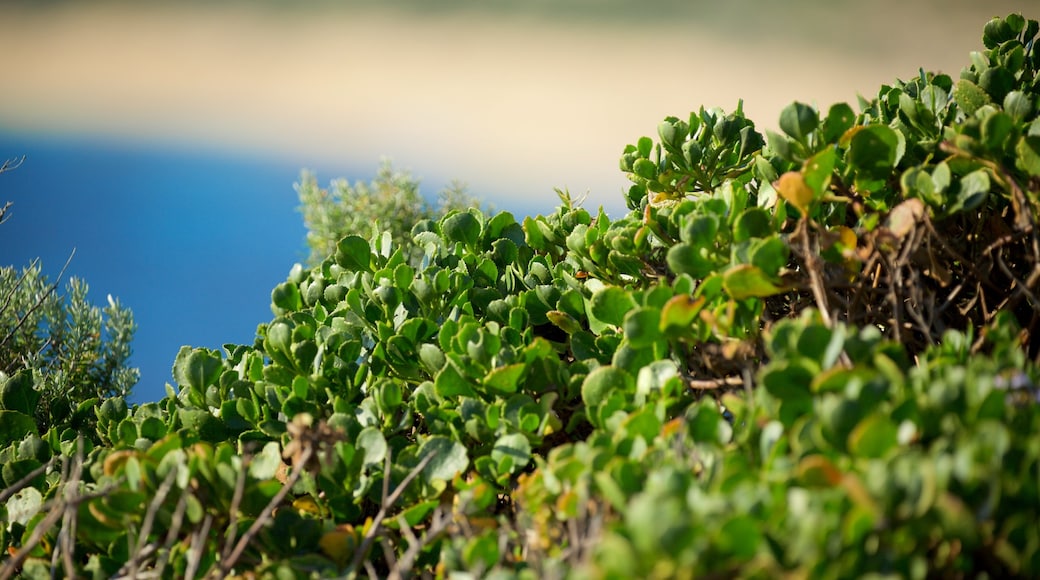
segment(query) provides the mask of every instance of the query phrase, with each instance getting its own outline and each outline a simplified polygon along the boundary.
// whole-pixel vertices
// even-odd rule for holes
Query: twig
[[[34,258],[28,267],[24,268],[17,281],[5,298],[3,305],[0,308],[0,314],[6,311],[18,289],[27,277],[29,272],[37,267],[40,261],[39,258]]]
[[[133,555],[127,563],[122,566],[116,575],[131,578],[139,577],[139,565],[158,550],[154,543],[146,543],[154,524],[154,520],[159,508],[168,496],[171,490],[177,473],[176,469],[171,469],[167,474],[149,505],[136,543],[136,548]]]
[[[51,467],[59,457],[54,455],[47,463],[35,469],[8,488],[0,491],[0,503],[4,503],[12,496],[27,486],[34,479]]]
[[[76,492],[65,497],[45,503],[43,507],[49,510],[47,515],[36,525],[30,537],[15,554],[0,567],[0,580],[5,580],[11,577],[40,542],[45,534],[65,515],[67,509],[77,509],[79,504],[86,501],[107,495],[116,487],[114,483],[89,494],[80,494]],[[68,486],[70,482],[66,481],[63,485]]]
[[[357,550],[349,568],[350,573],[355,573],[363,562],[369,564],[366,556],[382,527],[382,522],[389,508],[393,506],[409,485],[435,456],[437,452],[431,452],[423,458],[401,482],[389,497],[384,497],[380,508],[371,525],[367,531],[360,546]],[[384,478],[389,478],[391,472],[388,467],[384,469]],[[388,450],[386,464],[390,464],[390,454]],[[384,491],[389,487],[385,484]]]
[[[1028,280],[1024,282],[1017,277],[1010,269],[1004,260],[1002,255],[998,253],[997,258],[998,265],[1004,274],[1013,281],[1019,292],[1027,298],[1032,308],[1037,311],[1040,311],[1040,299],[1031,291],[1031,287],[1035,284],[1037,279],[1040,274],[1040,265],[1036,265]]]
[[[261,513],[239,540],[227,559],[223,559],[214,573],[221,577],[226,577],[253,538],[268,521],[275,507],[281,503],[298,481],[313,453],[313,448],[305,445],[291,475],[285,484],[263,509]]]
[[[25,155],[23,155],[12,165],[13,159],[6,159],[0,166],[0,173],[16,169],[21,166],[25,159]]]
[[[72,473],[65,481],[64,494],[67,502],[65,511],[63,515],[63,524],[59,534],[59,543],[58,548],[62,553],[64,566],[67,577],[71,578],[75,577],[75,570],[73,559],[75,548],[74,541],[78,519],[78,509],[70,506],[77,506],[76,499],[79,494],[79,485],[82,475],[84,449],[83,436],[78,436],[77,441],[77,453],[71,469]]]
[[[238,471],[236,481],[236,485],[233,494],[229,516],[229,522],[226,534],[227,534],[221,556],[221,560],[226,562],[230,557],[232,548],[235,544],[238,523],[237,518],[238,513],[245,486],[246,474],[250,461],[250,457],[243,458],[242,467]]]
[[[170,549],[178,537],[187,507],[187,494],[182,493],[174,510],[164,543],[161,549],[167,556],[165,560],[157,560],[155,573],[161,578],[166,565],[170,559]]]
[[[397,566],[391,570],[388,576],[388,580],[399,580],[411,570],[422,549],[432,541],[443,535],[448,528],[452,518],[439,506],[434,514],[429,528],[424,532],[421,540],[417,538],[403,516],[399,515],[397,521],[402,533],[408,542],[408,548],[402,556],[398,559]]]
[[[185,573],[185,577],[189,580],[195,577],[201,563],[205,539],[209,533],[213,518],[211,514],[207,514],[203,520],[202,528],[191,534],[191,540],[187,557],[187,561]]]
[[[832,322],[831,317],[824,287],[818,271],[818,265],[815,258],[815,253],[811,245],[808,230],[809,221],[807,216],[803,216],[798,226],[798,233],[802,241],[806,268],[810,277],[810,287],[824,323],[828,328],[832,326]]]
[[[62,500],[55,503],[44,519],[39,522],[34,529],[29,539],[23,545],[10,559],[5,562],[0,570],[0,580],[6,580],[12,576],[21,566],[30,553],[40,542],[44,534],[58,522],[64,514],[66,506]]]
[[[729,376],[716,379],[689,379],[688,383],[690,388],[696,390],[712,390],[740,386],[744,384],[743,378],[737,376]]]
[[[7,343],[35,311],[41,307],[44,302],[55,290],[59,284],[61,279],[75,254],[76,250],[74,248],[60,271],[56,280],[49,288],[18,321],[15,325],[0,342],[0,349],[7,344]],[[12,359],[3,370],[7,371],[14,361]]]

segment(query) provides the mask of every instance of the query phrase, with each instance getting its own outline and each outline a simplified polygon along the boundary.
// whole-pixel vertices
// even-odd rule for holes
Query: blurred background
[[[775,128],[780,110],[795,99],[819,106],[873,96],[881,84],[911,77],[921,68],[957,75],[980,44],[985,21],[1013,11],[1040,18],[1035,0],[795,1],[735,0],[316,1],[6,1],[0,5],[0,160],[26,158],[17,170],[0,175],[0,202],[13,201],[10,220],[0,227],[0,265],[26,266],[36,256],[53,279],[74,247],[77,252],[66,274],[83,277],[99,306],[110,293],[133,310],[138,326],[132,362],[142,370],[134,401],[159,400],[178,347],[252,343],[257,324],[270,320],[270,291],[307,252],[294,184],[305,167],[324,185],[336,177],[370,180],[384,157],[420,178],[429,198],[455,179],[467,183],[471,193],[519,217],[554,211],[557,187],[588,196],[586,206],[622,216],[625,181],[617,166],[622,149],[643,135],[655,136],[657,123],[667,115],[685,116],[702,105],[733,110],[739,101],[760,130]]]

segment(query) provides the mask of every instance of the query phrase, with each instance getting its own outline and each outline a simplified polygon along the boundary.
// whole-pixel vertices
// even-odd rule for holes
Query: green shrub
[[[138,380],[139,371],[128,366],[131,342],[135,327],[131,311],[109,296],[107,307],[99,308],[87,300],[88,285],[75,277],[66,282],[64,295],[59,293],[59,282],[49,283],[38,260],[20,270],[9,265],[0,268],[0,414],[5,414],[0,423],[11,426],[23,425],[35,435],[44,435],[53,427],[59,436],[65,429],[91,431],[92,407],[100,400],[115,397],[126,397]],[[0,447],[19,440],[24,433],[7,432],[0,440]],[[16,168],[18,164],[6,162],[0,168],[0,173]],[[0,213],[0,223],[8,219],[9,202]]]
[[[384,232],[343,236],[313,268],[296,267],[272,293],[274,319],[260,327],[255,344],[180,350],[165,400],[129,409],[116,398],[97,408],[99,445],[66,462],[82,472],[72,487],[54,471],[21,487],[5,504],[11,521],[0,547],[15,548],[26,571],[44,571],[64,553],[68,568],[106,576],[149,572],[178,577],[203,573],[298,577],[484,574],[496,577],[967,576],[1034,577],[1040,574],[1040,446],[1040,370],[1031,334],[1040,318],[1036,216],[1040,197],[1037,23],[1014,15],[986,24],[984,44],[958,81],[931,73],[884,88],[856,114],[844,103],[821,112],[797,102],[782,112],[781,133],[760,135],[741,111],[702,110],[683,120],[669,116],[658,128],[659,142],[644,137],[624,150],[620,168],[632,176],[628,214],[616,220],[581,208],[566,196],[553,214],[522,219],[470,209],[416,222],[407,236]],[[77,516],[76,543],[61,543],[57,518]]]
[[[353,185],[343,179],[333,181],[329,189],[320,189],[313,174],[304,172],[297,187],[305,224],[308,230],[307,243],[311,249],[310,262],[316,264],[334,251],[338,241],[348,235],[371,236],[376,233],[389,232],[396,244],[405,243],[413,226],[421,220],[438,218],[449,210],[481,206],[480,201],[469,195],[461,184],[453,184],[438,195],[438,204],[433,206],[419,194],[419,182],[405,172],[396,171],[385,161],[371,183],[358,182]]]

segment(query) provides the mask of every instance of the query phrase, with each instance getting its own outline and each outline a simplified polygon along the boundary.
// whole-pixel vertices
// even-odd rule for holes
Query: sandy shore
[[[622,146],[652,132],[665,115],[684,115],[703,104],[732,108],[743,97],[745,111],[762,126],[773,127],[781,107],[796,99],[827,106],[836,101],[855,103],[856,92],[873,93],[881,83],[914,74],[919,66],[955,74],[978,46],[986,16],[1024,8],[1027,2],[998,2],[970,13],[938,14],[935,8],[903,8],[900,22],[846,11],[833,26],[879,26],[877,47],[842,47],[831,33],[826,44],[784,34],[782,22],[771,36],[749,40],[728,29],[703,30],[690,21],[646,28],[452,15],[437,17],[384,12],[333,12],[303,15],[229,7],[219,9],[73,3],[48,10],[5,9],[0,22],[0,54],[6,55],[1,84],[0,127],[21,131],[112,136],[275,156],[303,166],[322,164],[374,165],[387,155],[436,186],[454,177],[468,182],[475,193],[497,200],[498,205],[552,209],[555,186],[592,192],[591,203],[618,208],[624,179],[616,167]]]

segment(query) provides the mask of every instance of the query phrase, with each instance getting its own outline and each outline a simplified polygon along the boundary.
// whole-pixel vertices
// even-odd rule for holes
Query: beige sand
[[[578,26],[537,20],[507,20],[468,16],[420,17],[401,13],[333,12],[304,15],[226,7],[215,9],[77,3],[48,10],[3,9],[0,19],[0,53],[6,57],[0,79],[0,128],[158,140],[207,150],[217,148],[275,156],[301,166],[331,164],[375,166],[381,156],[389,156],[435,186],[457,177],[500,206],[550,211],[556,202],[552,187],[591,192],[590,204],[619,208],[624,178],[616,167],[622,146],[653,132],[664,115],[684,115],[703,104],[731,109],[743,97],[746,112],[762,126],[773,127],[781,107],[798,98],[825,107],[838,100],[854,103],[857,92],[873,93],[880,83],[911,75],[921,66],[956,74],[980,43],[981,26],[989,15],[1022,8],[1023,2],[996,2],[967,13],[941,13],[942,3],[904,10],[898,24],[875,8],[845,9],[831,23],[826,43],[787,34],[781,21],[771,35],[755,41],[736,41],[733,30],[704,31],[696,22],[677,22],[669,27]],[[868,40],[863,27],[879,31],[877,44],[842,45],[841,26]]]

